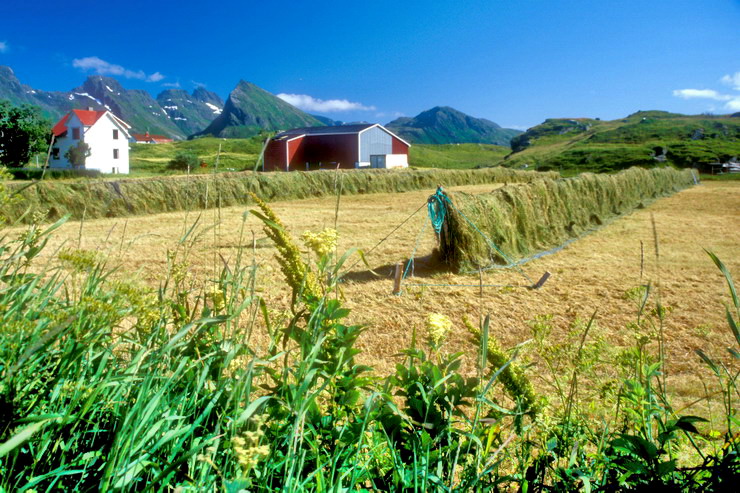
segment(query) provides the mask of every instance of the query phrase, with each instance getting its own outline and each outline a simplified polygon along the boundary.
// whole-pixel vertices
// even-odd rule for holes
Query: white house
[[[85,142],[90,148],[90,153],[85,162],[84,169],[97,170],[103,173],[129,173],[129,149],[128,144],[131,137],[129,131],[131,127],[109,111],[97,111],[91,110],[72,110],[59,120],[52,130],[55,139],[49,164],[50,168],[58,168],[69,169],[75,167],[64,157],[70,147],[77,145],[79,141]]]

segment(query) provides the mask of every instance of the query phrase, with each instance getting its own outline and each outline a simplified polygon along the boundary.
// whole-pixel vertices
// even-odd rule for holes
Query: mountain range
[[[20,82],[10,67],[0,65],[0,99],[5,99],[14,104],[30,104],[38,106],[51,120],[56,120],[72,109],[108,109],[132,126],[134,133],[162,134],[178,139],[211,135],[224,138],[247,138],[265,131],[277,131],[300,127],[342,125],[345,123],[322,116],[310,115],[250,82],[240,81],[224,102],[218,95],[200,87],[189,93],[181,89],[166,89],[153,98],[147,91],[126,89],[115,78],[97,75],[88,76],[82,85],[69,91],[41,91]],[[491,121],[472,117],[450,107],[439,106],[423,112],[413,118],[399,118],[385,125],[392,131],[413,144],[485,143],[508,146],[511,139],[522,132],[504,128]]]

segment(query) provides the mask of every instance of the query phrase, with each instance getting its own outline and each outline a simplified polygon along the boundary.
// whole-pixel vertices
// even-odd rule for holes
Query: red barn
[[[269,171],[283,171],[344,168],[382,168],[407,167],[409,144],[379,124],[359,124],[352,125],[298,128],[281,133],[272,138],[265,149],[263,169]]]

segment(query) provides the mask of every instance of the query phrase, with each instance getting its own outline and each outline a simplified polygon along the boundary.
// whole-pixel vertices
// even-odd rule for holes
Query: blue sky
[[[0,4],[0,64],[12,67],[22,82],[42,90],[68,90],[81,84],[87,74],[100,73],[117,77],[126,88],[146,89],[154,95],[167,87],[178,86],[190,91],[199,83],[225,97],[242,78],[299,104],[308,111],[347,121],[362,120],[385,123],[400,115],[413,116],[436,105],[446,105],[509,127],[526,128],[551,117],[597,117],[613,120],[638,110],[657,109],[686,113],[728,113],[740,110],[740,0],[600,1],[511,0],[503,1],[327,1],[293,2],[211,1],[148,1],[110,2],[78,0],[69,4],[41,0],[25,2],[5,1]]]

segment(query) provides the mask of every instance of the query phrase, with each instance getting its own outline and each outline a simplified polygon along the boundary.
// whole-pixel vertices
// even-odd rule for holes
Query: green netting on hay
[[[669,195],[694,184],[695,178],[691,170],[631,168],[616,174],[608,175],[583,174],[573,178],[540,180],[532,183],[510,185],[486,194],[449,193],[452,202],[440,234],[439,258],[459,272],[471,271],[495,265],[505,265],[559,246],[601,225],[608,220],[631,211],[659,197]],[[481,233],[485,234],[506,256],[492,248]]]

